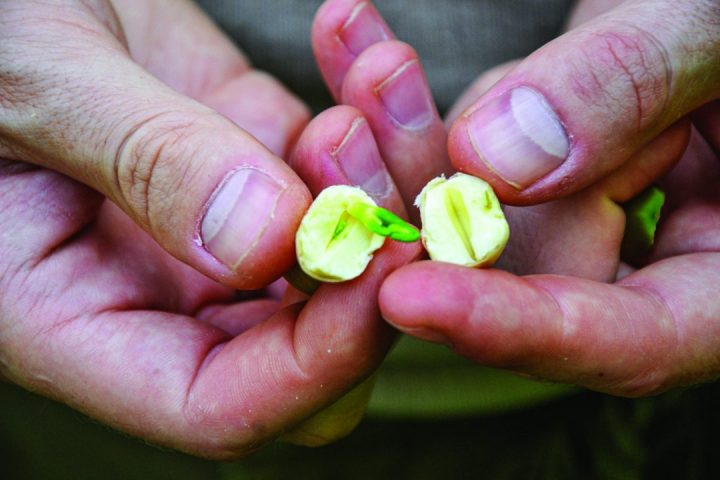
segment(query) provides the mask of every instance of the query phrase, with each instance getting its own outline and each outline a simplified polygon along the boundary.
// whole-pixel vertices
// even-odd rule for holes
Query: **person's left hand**
[[[282,161],[237,127],[241,124],[279,154],[285,153],[307,120],[307,109],[267,74],[253,71],[232,44],[189,1],[124,1],[121,22],[108,2],[25,2],[20,9],[6,2],[0,4],[0,31],[6,34],[0,47],[0,140],[0,378],[69,405],[106,424],[147,441],[212,458],[231,458],[247,455],[280,436],[305,444],[321,444],[348,433],[363,413],[346,402],[330,417],[315,417],[367,378],[380,362],[393,340],[393,330],[380,319],[376,296],[387,273],[417,256],[418,245],[387,244],[361,278],[339,285],[324,285],[305,303],[241,294],[215,280],[240,288],[260,287],[282,272],[292,252],[293,238],[265,234],[256,262],[212,279],[170,254],[126,212],[90,187],[43,165],[43,154],[84,158],[97,169],[86,168],[86,176],[101,185],[99,171],[113,146],[98,123],[118,136],[124,129],[102,123],[125,120],[161,96],[192,132],[170,128],[151,130],[145,122],[128,133],[128,140],[140,131],[158,150],[126,151],[159,166],[156,174],[179,179],[168,192],[144,177],[132,179],[148,187],[136,193],[199,202],[208,200],[194,191],[178,191],[183,181],[213,177],[207,167],[188,176],[188,158],[208,167],[208,158],[192,155],[217,148],[238,156],[249,143],[247,152],[268,161],[267,172],[282,172],[295,193],[284,198],[301,214],[310,198],[307,189]],[[190,236],[167,226],[171,220],[153,211],[153,227],[192,243]],[[268,232],[294,230],[294,224],[278,211]],[[398,193],[390,181],[379,201],[392,208]],[[113,83],[119,79],[145,102],[129,105],[121,100],[133,97]],[[332,144],[342,142],[341,132],[322,138]],[[324,179],[306,173],[305,182],[322,185]],[[312,123],[327,134],[322,118]],[[293,161],[303,163],[303,153],[297,152]],[[342,125],[342,119],[333,118],[330,126]],[[351,151],[345,157],[353,163],[356,154]]]

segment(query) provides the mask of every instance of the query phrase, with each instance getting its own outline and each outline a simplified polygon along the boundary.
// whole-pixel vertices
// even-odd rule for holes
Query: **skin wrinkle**
[[[634,282],[631,277],[627,277],[618,283],[620,287],[635,292],[642,297],[658,306],[664,312],[664,316],[671,325],[673,332],[672,340],[675,357],[670,358],[664,357],[667,364],[660,364],[656,361],[650,362],[656,371],[665,381],[656,385],[643,385],[647,382],[637,380],[648,375],[644,372],[638,373],[635,378],[628,381],[624,386],[633,385],[640,382],[640,388],[636,387],[636,395],[640,396],[658,393],[664,389],[668,379],[672,377],[672,368],[667,367],[679,363],[678,354],[684,341],[683,330],[678,318],[673,313],[663,296],[649,285]],[[655,360],[662,360],[662,357]],[[628,320],[633,320],[629,316]]]
[[[124,166],[128,162],[122,160],[130,155],[132,159],[133,153],[127,154],[125,151],[131,148],[139,131],[144,127],[159,118],[167,114],[166,112],[159,112],[149,116],[134,124],[121,138],[115,150],[115,154],[113,158],[111,171],[112,177],[112,182],[116,187],[118,191],[124,199],[127,205],[128,203],[124,191],[122,179],[125,175],[120,173],[124,168],[129,170],[131,178],[130,185],[132,185],[134,177],[134,168]],[[110,144],[113,143],[109,139],[103,143]],[[108,131],[113,132],[114,128]]]
[[[9,295],[0,296],[0,312],[4,312],[0,319],[0,345],[4,345],[0,350],[5,358],[11,358],[9,346],[18,344],[10,340],[14,337],[10,332],[19,329],[23,322],[15,321],[15,317],[24,318],[28,317],[25,315],[16,315],[13,317],[7,313],[12,311],[22,304],[23,299],[31,290],[25,286],[31,283],[31,272],[23,262],[6,267],[0,276],[0,291],[7,294],[15,290],[18,292],[11,305],[2,298],[13,298]]]
[[[665,112],[671,101],[671,95],[675,81],[675,70],[670,53],[656,35],[649,30],[636,25],[630,27],[638,33],[638,38],[647,41],[646,45],[639,45],[639,58],[642,65],[641,76],[633,85],[638,99],[638,108],[639,128],[645,127],[645,118],[651,121],[653,116],[643,106],[646,100],[652,107],[659,97],[660,101],[655,108],[660,112]],[[645,75],[650,75],[654,72],[660,72],[662,78],[651,78],[649,92],[644,92],[639,86]],[[659,66],[653,65],[652,61],[659,61]],[[679,116],[671,119],[673,122],[679,119]],[[647,45],[651,45],[651,49],[647,49]],[[622,62],[622,58],[618,58],[618,62]],[[632,43],[628,46],[633,48]],[[615,51],[611,52],[616,55]]]
[[[131,45],[129,49],[130,56],[139,64],[155,75],[166,84],[197,100],[210,97],[229,83],[240,78],[246,73],[255,72],[247,58],[236,48],[221,38],[219,47],[227,50],[225,57],[232,51],[233,59],[224,58],[222,64],[213,63],[214,58],[201,49],[195,49],[191,46],[184,46],[183,54],[186,58],[183,62],[182,71],[174,71],[178,66],[171,62],[176,67],[166,71],[168,61],[167,56],[176,54],[177,44],[167,41],[177,35],[173,32],[169,37],[165,31],[157,28],[158,23],[173,24],[183,28],[189,28],[187,14],[170,16],[171,13],[179,13],[176,8],[176,0],[148,2],[141,0],[115,0],[123,13],[139,8],[138,3],[143,2],[142,8],[146,11],[141,19],[131,15],[124,20],[136,29],[129,32],[135,40],[135,45]],[[146,45],[154,45],[155,49],[148,49]],[[176,85],[178,78],[183,81]],[[195,8],[193,4],[185,6]]]
[[[109,30],[111,34],[119,40],[127,50],[127,40],[119,17],[112,1],[108,0],[79,0],[82,5],[98,20]]]
[[[23,259],[23,267],[29,271],[33,270],[59,250],[73,240],[78,240],[92,223],[91,215],[87,215],[87,222],[82,222],[78,226],[68,230],[65,234],[57,236],[54,240],[36,251],[33,255]],[[15,211],[10,215],[19,215],[25,212],[31,221],[43,216],[50,210],[55,216],[65,216],[78,217],[65,209],[63,202],[48,201],[44,196],[36,200],[32,198],[27,202],[23,203],[22,206],[9,202],[8,211],[12,206]],[[58,191],[66,190],[65,179],[57,175],[35,167],[29,166],[29,168],[20,171],[15,175],[32,175],[32,182],[42,183],[45,190]],[[92,198],[83,200],[99,203],[102,198],[98,195],[92,195]],[[17,210],[24,207],[24,211]]]
[[[570,328],[569,323],[570,316],[562,303],[553,295],[551,291],[544,287],[541,282],[535,282],[532,277],[526,279],[527,283],[534,288],[535,291],[542,294],[553,304],[555,309],[561,320],[559,327],[559,338],[558,351],[559,353],[558,358],[565,359],[570,359],[570,354],[567,346],[567,340],[569,337]]]
[[[629,378],[625,379],[620,378],[615,382],[610,383],[605,387],[626,396],[631,397],[647,396],[651,394],[657,392],[661,383],[655,379],[660,378],[667,378],[666,367],[659,360],[656,355],[649,356],[642,344],[631,345],[637,349],[637,360],[636,365],[646,364],[645,368],[635,369],[625,369],[624,373],[630,373]],[[615,317],[630,327],[634,333],[638,333],[638,329],[635,323],[633,322],[634,318],[631,311],[626,307],[625,302],[621,302],[622,314]],[[636,337],[640,335],[632,335]]]
[[[30,91],[37,91],[42,88],[43,93],[40,97],[54,96],[57,98],[66,98],[69,96],[80,96],[81,98],[87,96],[88,89],[83,85],[76,87],[76,91],[67,91],[75,84],[69,79],[62,80],[62,75],[57,75],[52,72],[40,71],[36,71],[38,67],[34,64],[32,66],[26,61],[15,67],[19,71],[18,75],[24,79],[24,89],[28,91],[27,79],[36,77],[47,78],[54,78],[55,85],[35,85]],[[81,57],[78,53],[72,53],[65,47],[57,51],[64,61],[74,57],[86,62],[87,52],[87,45],[80,49],[83,52]],[[42,143],[47,143],[42,140],[43,131],[48,132],[47,124],[43,127],[37,126],[31,126],[39,135],[33,135],[35,144]],[[72,120],[73,124],[91,122],[87,115],[77,115],[78,112],[73,112],[77,114],[72,116]],[[65,119],[69,123],[68,115],[64,108],[61,112],[58,105],[58,115],[54,115],[55,118]],[[62,145],[74,145],[74,139],[70,138],[65,138],[61,135],[59,139]],[[98,106],[96,99],[91,99],[90,105],[85,104],[89,108]],[[102,49],[106,51],[106,39],[103,39]],[[56,112],[50,111],[45,114],[46,117],[51,116]],[[69,130],[61,127],[56,131],[64,132]],[[28,95],[29,99],[33,99],[39,95]],[[43,55],[47,54],[47,48],[43,48]],[[86,41],[89,35],[81,35]],[[31,36],[36,37],[36,31],[33,31]],[[57,95],[54,95],[52,90],[57,90]],[[97,34],[96,30],[92,30],[92,34]],[[54,143],[54,139],[50,138],[50,143]],[[31,48],[37,50],[38,45]],[[29,118],[34,118],[34,112]],[[32,21],[38,20],[33,17]],[[17,34],[13,38],[17,39]],[[29,122],[32,124],[38,122]]]
[[[39,250],[36,255],[27,262],[29,268],[34,269],[39,267],[44,263],[52,259],[57,254],[66,248],[80,241],[85,237],[92,235],[94,227],[94,218],[89,218],[85,223],[78,225],[77,228],[70,231],[66,235],[59,238],[55,241],[47,245],[46,248]]]
[[[118,147],[116,148],[112,166],[113,183],[118,187],[119,199],[126,207],[135,206],[130,209],[144,216],[139,220],[151,231],[155,231],[156,225],[152,225],[153,216],[150,211],[151,202],[150,195],[153,190],[163,193],[154,205],[163,206],[169,189],[155,187],[154,179],[158,178],[166,180],[167,176],[157,172],[165,168],[167,162],[171,155],[164,153],[166,149],[184,145],[193,145],[192,138],[195,126],[189,123],[175,122],[179,112],[163,111],[152,115],[135,124],[122,138]],[[170,176],[181,182],[183,175]],[[171,117],[166,126],[161,119]],[[178,154],[171,157],[176,158]]]
[[[208,343],[196,368],[189,380],[184,396],[184,401],[181,409],[183,418],[190,425],[202,424],[203,419],[197,419],[197,408],[192,404],[193,394],[198,380],[207,367],[227,345],[231,339],[222,337],[221,339]],[[208,324],[208,328],[213,326]]]
[[[670,98],[670,91],[668,87],[672,81],[672,67],[666,53],[655,40],[638,27],[632,27],[629,32],[592,32],[587,52],[589,64],[582,67],[584,72],[590,72],[598,88],[590,90],[589,95],[595,98],[599,92],[603,98],[599,105],[617,104],[620,111],[628,111],[627,105],[631,105],[635,112],[634,124],[639,133],[651,122],[657,121],[657,115],[665,110]],[[620,91],[615,91],[608,87],[608,72],[614,76],[619,74],[623,87]],[[605,51],[611,56],[611,61],[603,60],[596,66],[599,57],[595,54],[599,51]],[[649,58],[653,61],[660,59],[661,67],[651,66]],[[597,77],[598,68],[603,72]],[[604,66],[607,71],[602,71]]]
[[[62,101],[68,97],[83,98],[90,101],[78,103],[90,108],[93,99],[86,99],[87,93],[87,88],[83,86],[73,89],[69,88],[70,80],[66,80],[64,84],[58,83],[57,76],[50,72],[46,74],[55,79],[55,84],[38,85],[30,91],[37,98],[47,97],[52,98],[53,103],[44,105],[37,115],[33,105],[28,105],[22,117],[25,121],[12,126],[9,132],[10,137],[15,145],[20,147],[22,157],[33,161],[37,158],[43,158],[36,163],[47,163],[47,156],[59,155],[61,150],[69,150],[72,156],[78,139],[66,136],[70,125],[78,124],[94,128],[96,124],[90,125],[91,119],[80,112],[68,112],[67,107]],[[45,151],[52,148],[51,154]]]
[[[644,101],[638,85],[638,80],[636,75],[624,61],[623,56],[619,54],[613,46],[612,42],[608,42],[607,49],[613,57],[618,66],[625,72],[627,78],[632,79],[630,83],[635,94],[636,111],[637,119],[637,123],[636,127],[638,132],[642,130],[643,121],[642,120],[644,116],[643,113],[645,109],[643,107]],[[643,68],[647,68],[643,61]],[[623,39],[620,39],[621,42],[626,43]]]
[[[42,30],[46,35],[43,47],[57,47],[62,51],[77,58],[82,58],[86,55],[88,44],[103,51],[110,50],[116,54],[119,46],[121,51],[128,53],[124,44],[120,41],[124,36],[116,36],[116,29],[112,28],[105,22],[89,12],[74,7],[62,8],[55,4],[36,5],[40,2],[34,1],[33,4],[15,10],[5,7],[0,11],[9,17],[9,24],[14,27],[11,37],[15,40],[24,39],[32,45],[36,45],[37,31]],[[61,42],[55,42],[47,41],[54,39],[52,26],[59,26],[59,30],[62,34]],[[66,34],[69,29],[81,34],[76,36],[82,40],[76,44],[70,43],[75,37]],[[15,12],[19,14],[13,16]]]

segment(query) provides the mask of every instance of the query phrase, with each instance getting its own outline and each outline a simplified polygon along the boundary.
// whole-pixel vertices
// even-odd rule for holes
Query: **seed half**
[[[471,267],[492,265],[501,254],[509,238],[509,227],[501,208],[500,204],[491,187],[481,179],[469,175],[458,173],[449,178],[439,177],[428,183],[417,198],[415,204],[420,208],[422,223],[422,241],[432,259]]]
[[[313,278],[325,282],[340,282],[355,278],[363,272],[372,258],[374,252],[383,245],[385,238],[369,230],[349,212],[350,206],[360,203],[376,206],[375,201],[360,188],[342,185],[327,187],[317,197],[305,215],[296,234],[296,251],[299,264],[303,271]]]

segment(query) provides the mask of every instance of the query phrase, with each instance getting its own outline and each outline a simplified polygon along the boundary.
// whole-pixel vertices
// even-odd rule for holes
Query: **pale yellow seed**
[[[472,267],[484,267],[492,265],[501,254],[509,238],[509,227],[498,200],[489,184],[478,178],[466,174],[458,173],[447,179],[443,177],[435,178],[427,184],[416,200],[416,205],[420,208],[422,223],[421,237],[424,245],[432,259]]]
[[[375,251],[383,245],[385,238],[370,231],[347,212],[348,207],[357,202],[365,203],[376,206],[371,197],[358,187],[340,185],[328,187],[320,193],[304,216],[296,235],[296,251],[299,264],[303,271],[311,277],[324,282],[341,282],[355,278],[363,272],[372,258]]]

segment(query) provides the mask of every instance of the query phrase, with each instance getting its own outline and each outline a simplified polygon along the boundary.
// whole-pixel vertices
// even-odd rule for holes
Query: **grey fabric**
[[[400,40],[410,43],[418,51],[428,74],[430,84],[441,111],[446,110],[469,83],[482,71],[501,62],[526,55],[559,34],[573,0],[387,0],[377,0],[375,4]],[[322,0],[198,0],[198,2],[241,47],[257,67],[273,73],[317,111],[331,104],[312,57],[310,42],[310,27],[312,19]]]

